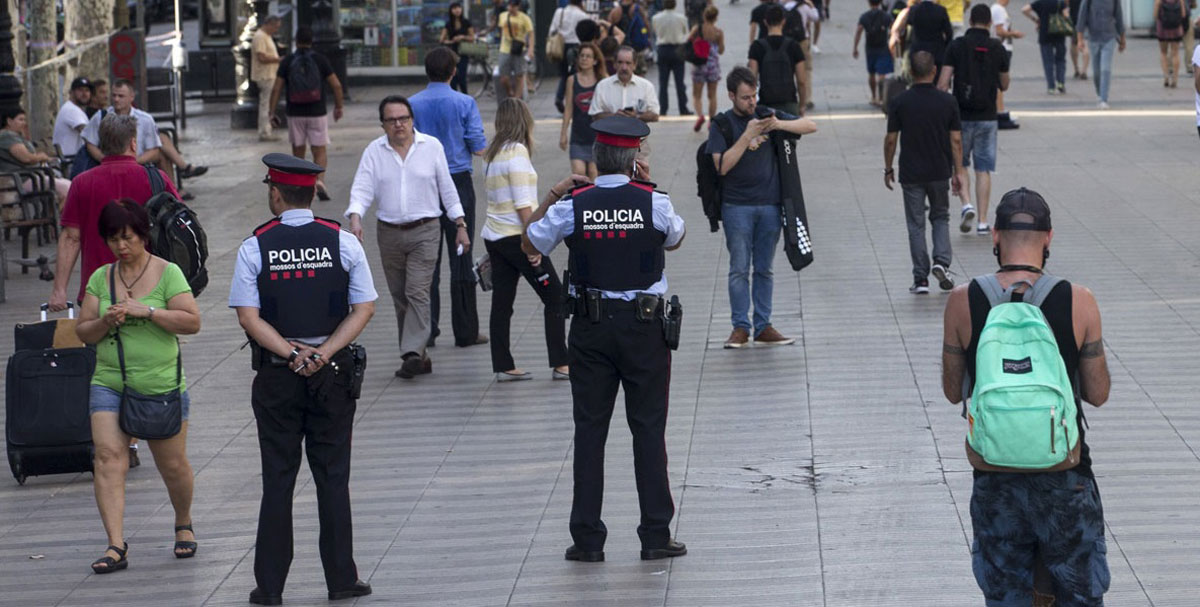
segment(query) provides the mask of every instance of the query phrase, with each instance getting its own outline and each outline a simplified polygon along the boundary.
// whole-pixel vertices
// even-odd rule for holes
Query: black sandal
[[[190,558],[195,556],[198,546],[197,541],[184,541],[176,540],[174,544],[174,553],[176,558]],[[191,531],[195,535],[191,524],[176,526],[174,531],[177,533],[181,531]],[[181,549],[185,552],[180,552]]]
[[[92,563],[91,566],[95,574],[105,574],[128,568],[128,561],[127,557],[128,545],[126,541],[123,549],[119,548],[114,545],[107,546],[106,552],[113,551],[119,555],[119,560],[115,560],[111,557],[106,555]]]

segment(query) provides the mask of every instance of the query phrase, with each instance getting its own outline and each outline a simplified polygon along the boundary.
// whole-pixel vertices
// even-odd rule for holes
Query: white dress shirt
[[[373,203],[378,202],[376,218],[387,223],[402,224],[442,215],[443,209],[450,220],[456,220],[464,215],[457,190],[451,178],[442,145],[437,139],[414,130],[414,140],[405,159],[389,144],[386,134],[374,140],[364,149],[352,186],[349,204],[344,214],[348,217],[356,213],[362,218]]]
[[[589,111],[589,115],[596,115],[600,113],[615,113],[630,107],[634,108],[638,113],[647,112],[659,113],[660,107],[654,85],[648,80],[634,74],[628,84],[623,84],[615,74],[600,81],[596,86]]]
[[[686,43],[689,30],[687,18],[675,9],[665,9],[657,13],[652,19],[652,25],[658,45],[680,45]]]

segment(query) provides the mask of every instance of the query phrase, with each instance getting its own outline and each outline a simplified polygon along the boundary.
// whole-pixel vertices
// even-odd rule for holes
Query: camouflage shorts
[[[1034,474],[988,473],[975,478],[970,507],[974,537],[972,551],[973,571],[989,607],[1028,607],[1032,600],[1035,560],[1045,564],[1044,574],[1052,581],[1057,607],[1101,607],[1110,579],[1106,556],[1102,505],[1094,479],[1069,470],[1061,472]]]

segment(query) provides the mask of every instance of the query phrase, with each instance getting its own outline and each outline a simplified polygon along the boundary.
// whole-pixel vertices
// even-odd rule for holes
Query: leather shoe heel
[[[282,605],[282,600],[281,595],[268,595],[257,587],[251,591],[249,598],[249,603],[260,605]]]
[[[369,584],[361,580],[357,580],[350,589],[338,591],[331,591],[327,594],[330,601],[341,600],[358,597],[366,596],[372,594],[372,589]]]
[[[565,559],[570,561],[591,562],[602,562],[606,559],[603,551],[586,551],[579,549],[577,546],[573,545],[566,550]]]
[[[659,548],[641,550],[641,560],[655,560],[682,556],[687,554],[687,550],[685,544],[671,539],[666,546]]]

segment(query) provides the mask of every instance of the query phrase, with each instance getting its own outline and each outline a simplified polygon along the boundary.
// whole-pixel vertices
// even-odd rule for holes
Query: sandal
[[[176,540],[174,544],[174,553],[176,558],[192,558],[196,553],[198,546],[197,541],[184,541]],[[192,532],[195,536],[191,523],[184,525],[175,526],[175,532],[186,531]]]
[[[128,568],[128,561],[127,557],[128,545],[125,541],[123,549],[112,545],[108,546],[105,552],[112,551],[118,554],[119,559],[115,560],[110,556],[104,556],[91,564],[94,574],[105,574]]]

